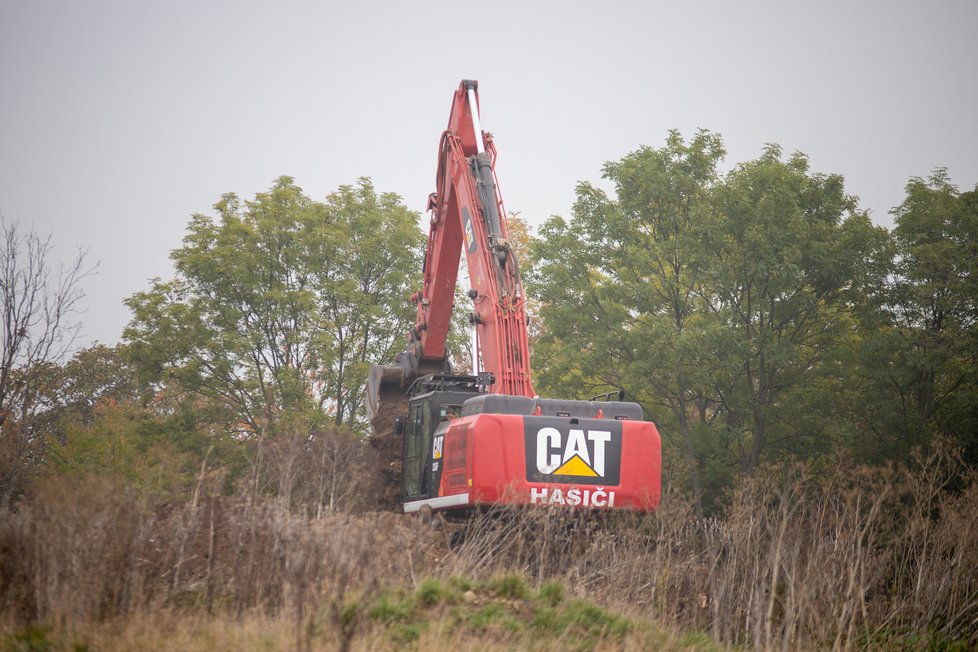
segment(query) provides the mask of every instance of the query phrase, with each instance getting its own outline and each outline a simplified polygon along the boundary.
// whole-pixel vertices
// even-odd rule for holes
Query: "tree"
[[[403,207],[395,194],[377,194],[369,180],[361,178],[357,186],[342,186],[323,202],[312,201],[287,177],[280,177],[269,191],[242,205],[234,194],[226,194],[215,206],[217,217],[194,215],[182,247],[172,253],[177,275],[172,281],[155,281],[151,289],[126,300],[134,315],[124,335],[134,360],[149,378],[230,406],[243,432],[261,433],[283,414],[317,416],[328,412],[335,423],[358,427],[363,417],[363,387],[370,363],[389,359],[412,317],[408,296],[420,268],[421,237],[416,214]]]
[[[583,397],[612,389],[624,390],[630,399],[641,401],[666,438],[679,448],[689,470],[691,487],[697,498],[701,493],[701,469],[711,456],[708,434],[717,411],[705,360],[711,353],[703,348],[707,329],[699,238],[709,214],[709,197],[717,178],[716,166],[725,153],[719,136],[702,130],[687,144],[678,132],[671,132],[663,149],[644,147],[604,167],[603,177],[614,184],[615,198],[588,183],[579,184],[571,223],[557,217],[547,220],[535,245],[536,266],[531,285],[541,303],[544,324],[535,353],[543,387],[554,394]]]
[[[42,237],[33,230],[23,232],[16,222],[9,222],[0,215],[0,325],[2,344],[0,359],[0,506],[5,504],[20,491],[29,467],[40,462],[44,442],[37,432],[33,419],[40,406],[38,399],[44,388],[45,372],[70,350],[80,327],[80,322],[74,321],[84,295],[80,284],[95,268],[86,267],[86,254],[80,251],[69,265],[55,268],[51,260],[52,246],[51,237]]]
[[[118,348],[97,344],[91,347],[77,351],[73,357],[63,364],[49,363],[35,367],[36,391],[33,401],[35,407],[31,422],[31,435],[39,441],[46,441],[45,452],[51,454],[51,444],[64,444],[67,437],[66,432],[72,428],[90,424],[96,417],[98,411],[107,403],[130,403],[134,405],[144,405],[146,387],[138,383],[136,371]]]
[[[673,131],[662,149],[642,148],[604,167],[604,177],[615,185],[613,197],[588,183],[579,184],[572,220],[548,219],[534,244],[535,262],[530,287],[541,303],[544,322],[534,357],[542,390],[558,395],[583,397],[613,388],[640,402],[687,464],[692,491],[710,493],[724,484],[733,470],[750,472],[768,455],[784,453],[801,457],[835,444],[839,390],[857,306],[863,305],[866,288],[880,285],[887,269],[887,238],[845,193],[841,176],[810,173],[807,160],[801,153],[782,161],[780,149],[770,145],[759,159],[740,165],[722,179],[716,169],[724,154],[719,136],[701,130],[689,143]]]
[[[970,460],[978,459],[978,256],[978,189],[961,194],[950,182],[946,170],[938,168],[927,179],[913,178],[907,183],[905,200],[892,211],[896,222],[893,234],[896,249],[895,266],[880,322],[863,347],[861,375],[865,388],[860,418],[870,439],[863,448],[869,459],[907,460],[913,447],[928,443],[935,434],[950,437],[968,449]]]
[[[44,371],[43,391],[37,402],[43,406],[34,417],[35,433],[47,440],[43,473],[124,477],[128,484],[162,500],[172,499],[174,490],[188,492],[206,475],[210,478],[218,477],[228,487],[246,471],[248,458],[253,452],[224,427],[227,409],[197,395],[164,388],[160,392],[140,381],[137,369],[122,346],[110,347],[97,344],[77,352],[67,363],[48,365]]]
[[[334,284],[324,284],[319,291],[319,299],[329,317],[335,354],[326,379],[326,387],[333,387],[332,398],[335,425],[356,425],[363,416],[365,408],[365,385],[371,364],[391,361],[396,351],[403,347],[408,327],[414,321],[414,307],[408,299],[420,276],[423,236],[417,225],[417,214],[404,207],[396,195],[386,193],[377,198],[369,181],[362,178],[359,187],[343,186],[327,198],[326,211],[343,225],[346,236],[341,248],[342,262]]]
[[[526,280],[532,279],[532,270],[534,262],[532,249],[534,237],[532,225],[518,212],[510,211],[507,218],[508,235],[507,239],[517,263],[521,276]],[[534,296],[525,289],[524,306],[527,318],[528,340],[532,351],[540,334],[539,303]]]
[[[867,286],[878,285],[886,268],[887,237],[845,193],[842,176],[810,173],[807,158],[799,152],[782,161],[780,147],[768,146],[758,160],[739,165],[715,192],[715,221],[702,236],[708,264],[704,266],[710,311],[720,319],[716,342],[717,362],[713,377],[735,454],[743,471],[753,471],[768,448],[805,455],[814,448],[830,446],[832,415],[823,399],[832,395],[833,378],[838,368],[833,358],[852,325],[852,308],[862,300]]]

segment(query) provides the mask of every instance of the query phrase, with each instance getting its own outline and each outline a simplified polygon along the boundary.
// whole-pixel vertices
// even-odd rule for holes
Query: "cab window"
[[[458,418],[461,413],[461,405],[451,405],[447,404],[441,406],[439,410],[439,421],[445,421],[443,420]]]
[[[405,497],[416,497],[420,492],[421,475],[424,455],[423,446],[423,441],[425,430],[425,415],[427,411],[425,403],[419,403],[411,406],[409,412],[404,444],[405,456],[403,467],[403,489]]]

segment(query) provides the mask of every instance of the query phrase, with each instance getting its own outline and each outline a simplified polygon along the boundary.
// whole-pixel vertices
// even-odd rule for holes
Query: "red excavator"
[[[477,81],[463,80],[454,94],[450,117],[439,146],[436,193],[429,196],[430,228],[423,270],[423,288],[411,297],[417,308],[416,324],[408,334],[408,346],[391,365],[373,366],[368,379],[368,416],[375,437],[396,443],[387,450],[401,449],[399,469],[400,499],[404,512],[459,511],[499,503],[560,505],[585,508],[653,510],[660,497],[661,443],[655,425],[644,420],[640,405],[622,400],[621,392],[590,400],[540,399],[532,388],[523,290],[518,265],[510,244],[505,210],[495,177],[496,152],[491,135],[481,131]],[[476,375],[452,375],[446,345],[451,321],[460,254],[464,249],[470,282],[471,322],[477,332]]]

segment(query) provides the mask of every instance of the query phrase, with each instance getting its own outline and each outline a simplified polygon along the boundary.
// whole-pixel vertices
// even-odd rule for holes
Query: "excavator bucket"
[[[411,368],[395,364],[393,365],[373,365],[369,373],[367,385],[367,416],[373,436],[394,436],[394,421],[397,416],[406,416],[408,399],[405,393],[411,381]]]
[[[368,375],[367,390],[367,415],[373,437],[394,437],[394,422],[397,416],[406,417],[408,404],[407,391],[416,378],[428,374],[450,372],[451,366],[446,360],[415,360],[407,352],[396,355],[394,365],[373,365]]]
[[[368,440],[376,455],[379,463],[372,481],[378,493],[375,500],[377,507],[398,509],[400,504],[402,439],[395,431],[395,418],[406,417],[408,410],[408,400],[406,392],[411,382],[411,367],[398,364],[388,365],[373,365],[368,375],[367,390],[367,412],[371,435]]]

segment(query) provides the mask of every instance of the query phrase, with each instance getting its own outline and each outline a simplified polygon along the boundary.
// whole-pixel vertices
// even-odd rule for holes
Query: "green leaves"
[[[873,276],[874,263],[885,248],[885,233],[873,228],[844,193],[842,179],[836,175],[809,174],[806,158],[798,153],[782,162],[777,151],[770,149],[758,160],[739,165],[716,191],[714,228],[703,238],[711,263],[704,271],[714,310],[727,336],[727,345],[720,350],[719,390],[725,419],[746,434],[739,462],[744,469],[754,469],[772,439],[789,448],[799,447],[791,439],[819,437],[820,432],[778,430],[777,424],[803,421],[794,413],[800,399],[785,400],[795,388],[804,385],[814,392],[820,375],[831,371],[824,365],[829,352],[842,343],[848,315],[858,294],[845,293]]]
[[[390,358],[394,340],[404,332],[411,315],[407,297],[420,267],[421,236],[416,214],[405,208],[394,194],[377,194],[368,178],[360,180],[357,186],[342,186],[323,202],[311,201],[289,177],[280,177],[270,190],[242,204],[234,194],[225,194],[215,206],[216,216],[194,215],[181,247],[172,253],[178,278],[168,282],[154,281],[152,289],[129,298],[134,317],[124,335],[143,374],[233,407],[245,431],[258,432],[274,423],[280,413],[330,414],[337,425],[358,426],[363,414],[362,388],[370,361]]]
[[[555,217],[544,224],[534,249],[536,270],[529,286],[543,305],[541,311],[545,324],[534,353],[539,385],[552,395],[582,397],[615,388],[640,401],[668,439],[688,458],[694,492],[699,490],[695,423],[712,421],[711,406],[717,401],[700,364],[705,342],[713,332],[703,317],[709,314],[701,285],[703,272],[700,236],[712,214],[709,198],[717,178],[716,166],[724,154],[720,137],[703,130],[687,144],[675,131],[662,149],[643,148],[604,167],[604,176],[615,185],[615,198],[586,183],[580,184],[571,222]]]
[[[780,148],[770,144],[758,159],[739,165],[723,178],[716,170],[725,153],[719,136],[701,130],[688,143],[674,131],[661,149],[644,147],[604,167],[604,177],[615,185],[613,197],[587,183],[580,183],[571,221],[556,217],[544,224],[534,248],[535,271],[529,286],[543,306],[544,328],[534,354],[540,386],[553,395],[583,395],[617,387],[641,402],[669,441],[679,448],[691,469],[690,482],[696,492],[723,478],[723,469],[735,465],[748,471],[777,451],[813,451],[830,428],[824,411],[832,412],[842,370],[839,364],[856,311],[884,284],[891,250],[886,232],[873,226],[845,191],[839,175],[812,174],[804,154],[784,158]]]
[[[936,169],[928,179],[912,178],[906,186],[906,198],[893,212],[896,224],[893,232],[894,268],[881,305],[883,310],[861,348],[859,379],[866,389],[864,420],[869,436],[861,449],[869,459],[908,457],[911,446],[923,444],[935,436],[948,437],[965,447],[970,460],[978,459],[978,311],[978,190],[960,194],[949,182],[946,170]]]

